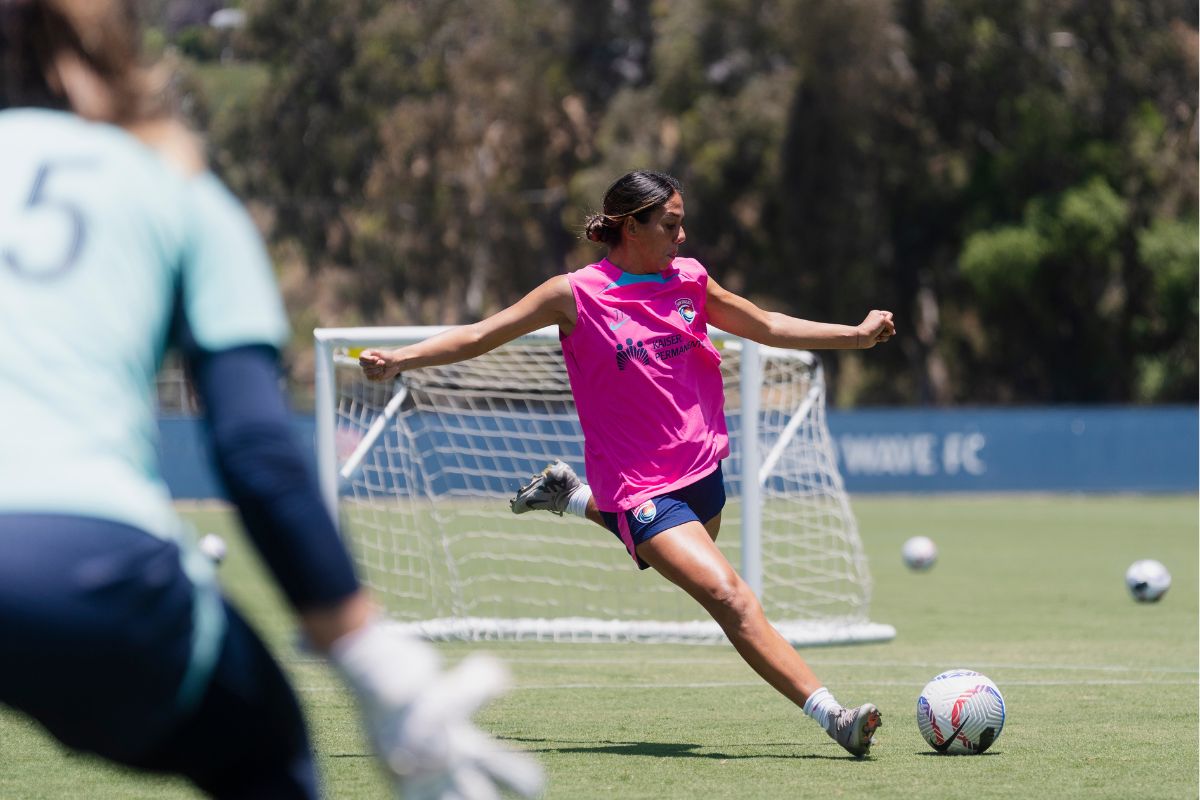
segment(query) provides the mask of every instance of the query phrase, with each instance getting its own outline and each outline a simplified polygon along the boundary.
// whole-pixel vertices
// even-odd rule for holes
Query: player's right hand
[[[441,672],[435,650],[426,643],[402,637],[376,623],[334,645],[334,661],[359,698],[368,733],[378,755],[390,775],[398,797],[408,800],[496,800],[503,786],[527,798],[540,793],[544,779],[540,765],[528,755],[509,750],[481,731],[470,720],[477,710],[508,687],[508,672],[497,659],[481,655],[471,656],[452,670]]]

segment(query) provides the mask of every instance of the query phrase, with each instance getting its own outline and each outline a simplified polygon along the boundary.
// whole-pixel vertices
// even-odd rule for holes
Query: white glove
[[[410,800],[493,800],[500,797],[498,786],[506,787],[528,798],[540,793],[544,781],[541,767],[530,756],[508,750],[475,727],[470,720],[478,708],[505,690],[509,682],[507,670],[496,658],[480,655],[470,656],[452,670],[443,672],[435,649],[427,643],[404,636],[377,622],[339,639],[332,648],[331,658],[359,699],[365,725],[377,753],[393,779],[398,796]]]

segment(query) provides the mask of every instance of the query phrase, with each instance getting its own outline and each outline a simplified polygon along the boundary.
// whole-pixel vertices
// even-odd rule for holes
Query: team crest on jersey
[[[653,500],[647,500],[635,509],[634,514],[635,519],[641,523],[647,524],[653,521],[657,515],[657,510]]]
[[[677,310],[685,322],[690,325],[696,317],[696,311],[691,299],[686,297],[677,299],[675,303]]]

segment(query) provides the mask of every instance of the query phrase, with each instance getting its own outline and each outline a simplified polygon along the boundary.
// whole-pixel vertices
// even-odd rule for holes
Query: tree
[[[553,275],[595,259],[600,253],[577,235],[612,179],[635,167],[672,171],[685,182],[690,254],[699,257],[722,283],[772,308],[816,319],[854,320],[876,305],[895,309],[903,336],[868,359],[845,353],[829,361],[838,403],[1195,402],[1196,392],[1196,9],[1178,0],[1014,0],[675,0],[670,3],[579,0],[407,0],[253,0],[240,54],[268,65],[270,84],[251,113],[216,131],[218,162],[236,187],[268,210],[275,246],[300,254],[326,295],[324,322],[448,323],[479,319]]]

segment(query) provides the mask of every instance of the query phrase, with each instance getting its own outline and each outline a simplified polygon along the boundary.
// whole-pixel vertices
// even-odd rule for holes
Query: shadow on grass
[[[1003,751],[994,751],[990,750],[986,752],[974,754],[970,753],[942,753],[926,751],[921,751],[913,754],[915,755],[951,759],[971,757],[973,758],[988,757],[1003,755]]]
[[[837,755],[752,753],[734,754],[710,751],[707,746],[698,744],[661,742],[632,742],[607,740],[591,741],[576,741],[519,737],[501,737],[505,741],[522,744],[521,749],[527,752],[597,754],[606,754],[663,758],[696,758],[720,760],[775,759],[783,760],[806,759],[848,761],[861,760],[847,754]],[[795,743],[754,743],[741,746],[747,749],[787,748],[796,747]]]

